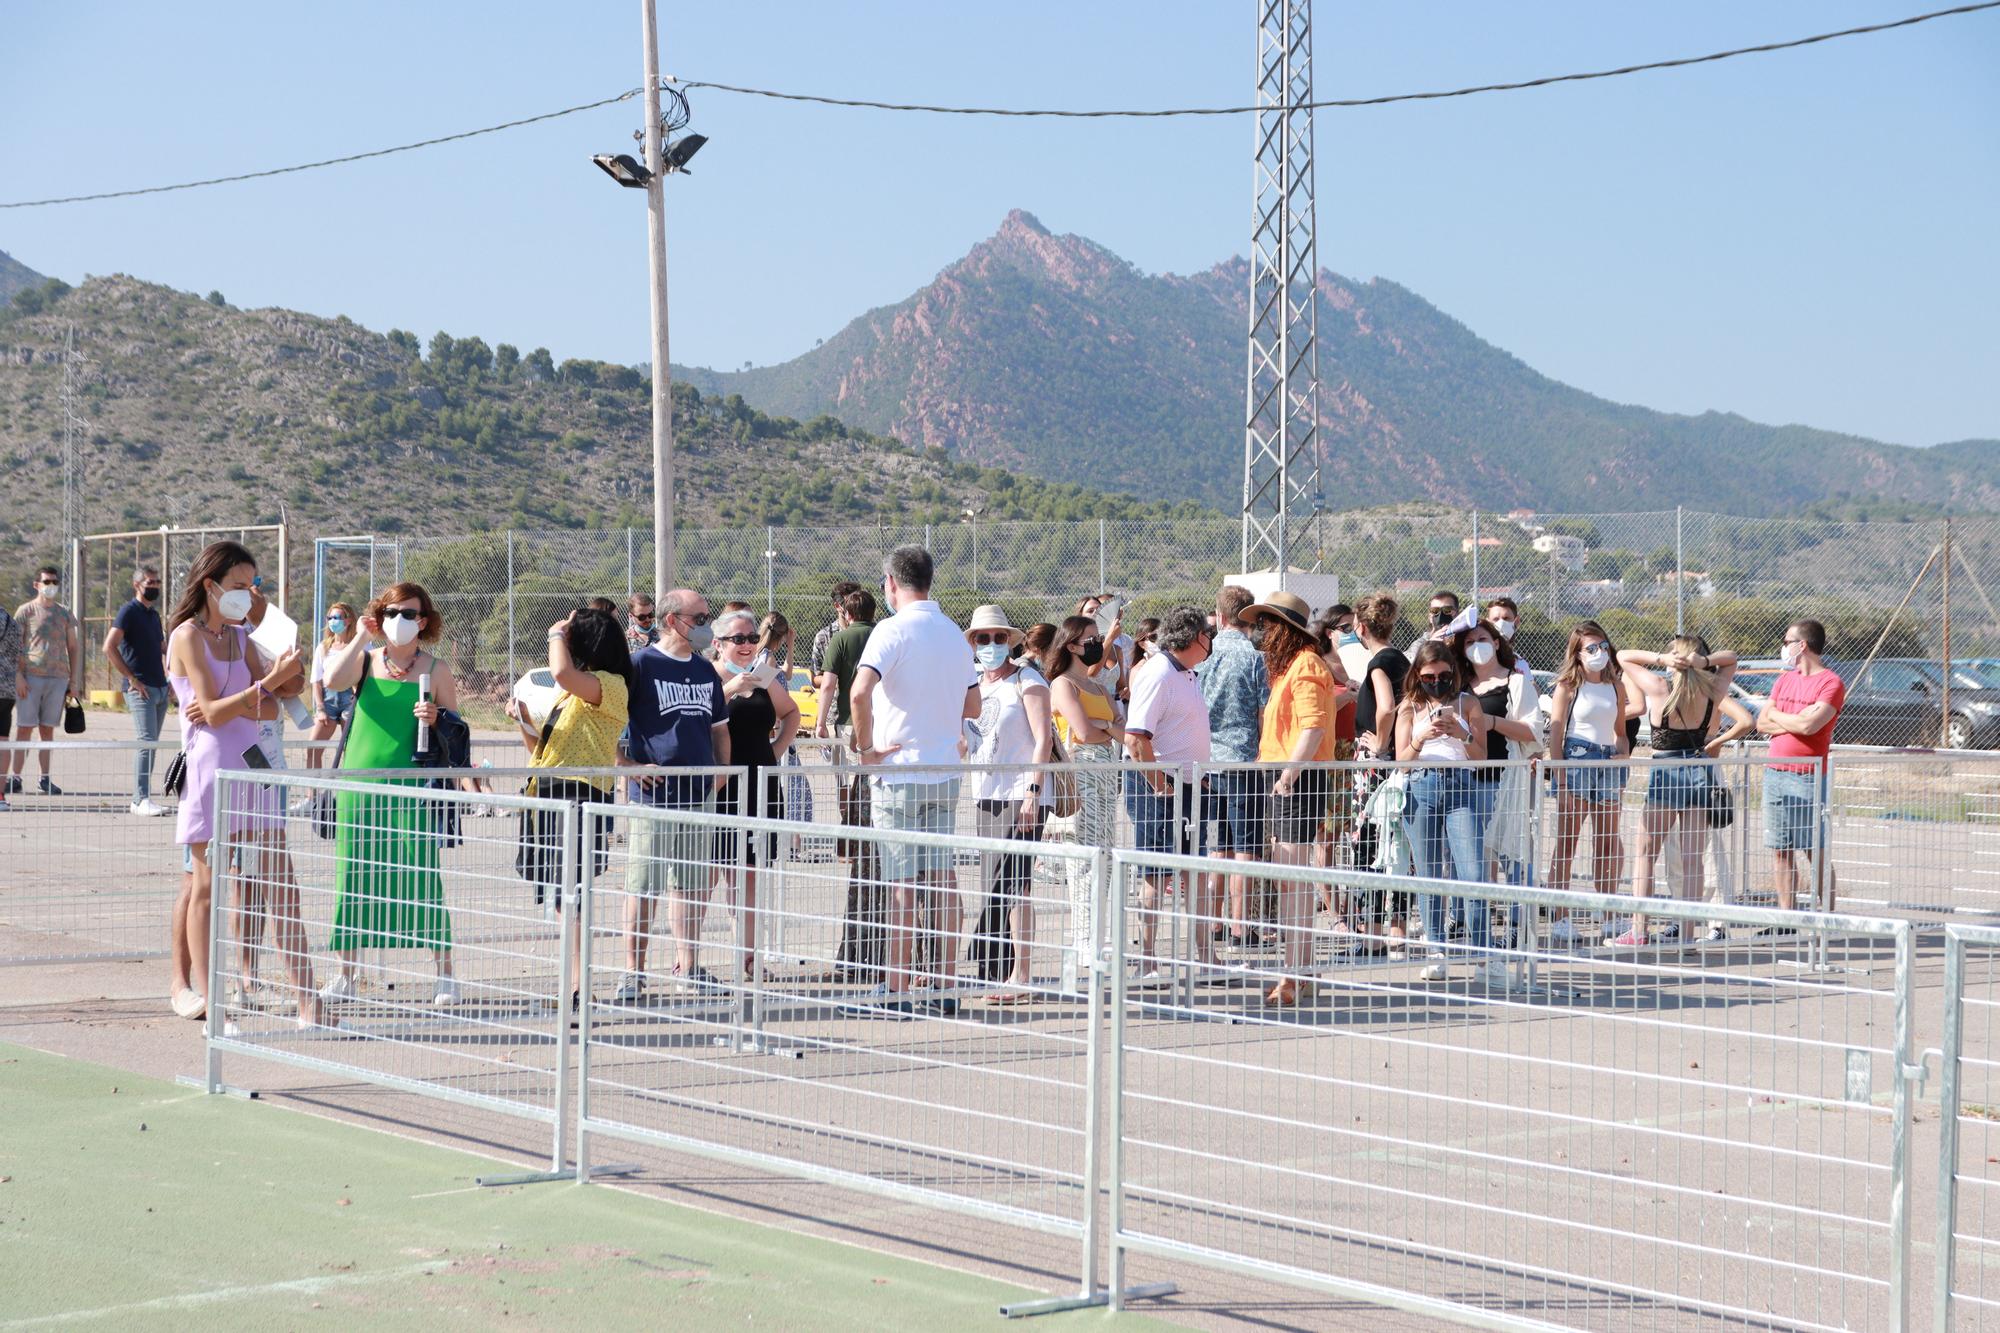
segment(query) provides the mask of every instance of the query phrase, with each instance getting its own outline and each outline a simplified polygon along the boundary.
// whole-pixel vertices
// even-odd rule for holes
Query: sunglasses
[[[754,634],[736,634],[734,635],[717,636],[717,641],[722,643],[736,645],[751,645],[758,642],[758,636]]]
[[[651,626],[654,622],[655,617],[650,614],[633,616],[634,623],[643,626]]]
[[[1003,633],[976,633],[971,636],[971,642],[976,646],[983,646],[993,644],[1006,644],[1010,642],[1010,636]]]
[[[693,615],[688,615],[681,613],[671,613],[669,618],[679,618],[694,626],[704,626],[710,623],[711,617],[710,613],[705,612]]]
[[[1451,672],[1426,672],[1419,675],[1419,680],[1430,681],[1449,681],[1454,678]]]
[[[410,608],[384,608],[380,614],[380,618],[385,621],[401,618],[417,621],[422,621],[423,613],[420,609]]]

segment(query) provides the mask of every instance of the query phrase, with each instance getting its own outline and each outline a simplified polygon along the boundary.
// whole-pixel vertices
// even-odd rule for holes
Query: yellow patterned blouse
[[[564,691],[559,696],[552,727],[530,761],[530,768],[571,767],[608,768],[616,764],[618,741],[628,722],[628,685],[621,677],[607,672],[594,672],[601,689],[601,702],[592,706]],[[616,779],[609,777],[581,778],[604,793],[612,791]]]

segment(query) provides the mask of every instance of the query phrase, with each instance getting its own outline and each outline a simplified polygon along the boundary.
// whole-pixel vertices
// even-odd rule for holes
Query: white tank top
[[[1568,735],[1599,745],[1615,747],[1623,730],[1623,711],[1617,689],[1610,682],[1594,683],[1586,680],[1580,685],[1572,702],[1568,725]]]
[[[1418,760],[1436,762],[1465,762],[1469,759],[1468,741],[1454,736],[1440,735],[1428,739],[1419,747]],[[1467,726],[1465,710],[1466,696],[1462,695],[1451,706],[1461,723]],[[1428,714],[1428,709],[1432,706],[1427,705],[1418,715],[1419,720]]]

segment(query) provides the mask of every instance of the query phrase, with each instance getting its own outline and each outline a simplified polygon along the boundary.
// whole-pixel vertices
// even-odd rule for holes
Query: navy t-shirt
[[[163,659],[164,633],[159,613],[135,597],[121,607],[114,620],[115,627],[123,633],[118,652],[129,670],[144,685],[161,689],[167,685]]]
[[[727,722],[720,678],[711,663],[699,657],[677,660],[655,645],[634,654],[626,753],[636,763],[661,766],[708,766],[716,763],[710,727]],[[704,777],[671,779],[647,789],[636,781],[630,784],[630,799],[641,804],[685,807],[698,805],[714,780]]]

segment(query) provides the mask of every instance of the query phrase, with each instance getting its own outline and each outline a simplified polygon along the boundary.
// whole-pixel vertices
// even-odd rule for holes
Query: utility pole
[[[1284,588],[1295,550],[1303,545],[1305,524],[1292,518],[1314,514],[1314,538],[1322,537],[1324,499],[1321,491],[1316,328],[1316,222],[1313,163],[1311,0],[1258,0],[1257,113],[1253,144],[1254,195],[1240,567],[1247,573],[1268,562]]]
[[[645,123],[644,132],[645,166],[651,174],[647,186],[652,347],[652,399],[655,565],[653,594],[662,598],[677,585],[674,519],[673,435],[668,326],[668,283],[664,207],[664,170],[660,97],[660,65],[656,0],[641,0],[643,17]]]
[[[1939,747],[1951,747],[1950,729],[1952,676],[1951,609],[1952,521],[1948,514],[1944,521],[1942,579],[1942,599],[1943,605],[1940,724]]]

